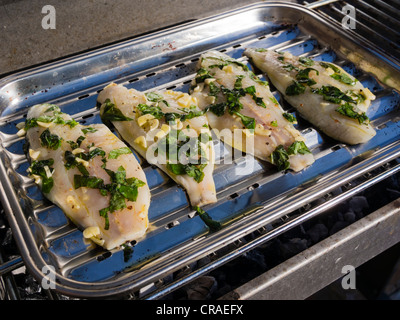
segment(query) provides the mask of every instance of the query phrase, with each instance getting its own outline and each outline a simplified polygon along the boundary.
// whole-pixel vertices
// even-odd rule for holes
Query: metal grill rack
[[[377,61],[393,79],[399,78],[399,67],[393,57],[378,54],[361,38],[353,39],[343,32],[337,19],[329,25],[313,12],[295,4],[261,3],[218,16],[152,34],[33,70],[4,79],[0,84],[3,107],[0,119],[2,202],[24,260],[19,256],[1,262],[0,273],[3,277],[4,287],[12,287],[9,273],[25,263],[29,272],[39,279],[43,278],[41,267],[46,264],[56,265],[58,291],[47,294],[51,298],[64,295],[83,298],[90,297],[121,296],[131,298],[159,299],[195,279],[223,265],[269,240],[314,217],[336,204],[397,173],[400,168],[398,161],[400,150],[398,124],[400,95],[388,85],[381,82],[385,77],[375,77],[359,67],[333,42],[338,33],[345,49],[350,49],[373,62]],[[231,164],[219,164],[214,172],[219,203],[205,208],[212,218],[226,225],[220,232],[212,233],[199,217],[190,210],[184,191],[172,182],[165,174],[150,166],[138,156],[148,177],[153,198],[149,216],[153,228],[141,242],[132,243],[134,255],[126,260],[123,250],[105,251],[82,240],[82,233],[68,221],[60,210],[46,201],[32,181],[26,175],[27,163],[23,150],[23,139],[16,136],[16,124],[24,119],[27,107],[40,102],[55,103],[81,123],[87,124],[100,122],[96,102],[97,94],[111,80],[139,90],[170,89],[187,92],[200,54],[208,49],[216,49],[243,61],[242,52],[247,46],[272,48],[339,64],[355,76],[378,97],[368,113],[378,131],[377,138],[366,144],[351,148],[325,137],[305,121],[299,121],[298,128],[304,135],[316,158],[315,165],[301,173],[278,173],[271,167],[246,155]],[[214,139],[216,154],[220,159],[230,159],[231,155],[221,142]],[[178,279],[165,281],[173,273],[189,267],[190,271]],[[339,16],[336,2],[321,10],[324,17],[331,9]],[[197,260],[208,257],[209,264],[193,267]],[[239,240],[250,233],[254,239],[245,243]],[[295,112],[275,93],[288,111]],[[332,191],[338,188],[344,191],[333,196]],[[252,170],[242,174],[247,165]],[[315,201],[322,198],[326,199],[323,203]],[[328,36],[320,37],[325,30]]]

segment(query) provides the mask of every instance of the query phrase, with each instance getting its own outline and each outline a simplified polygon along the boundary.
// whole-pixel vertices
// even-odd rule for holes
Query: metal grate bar
[[[384,51],[393,58],[400,60],[400,32],[398,31],[400,27],[400,4],[398,0],[386,1],[386,2],[375,0],[350,0],[346,2],[342,1],[328,5],[317,10],[329,20],[333,20],[340,24],[347,14],[341,10],[348,4],[353,6],[356,10],[354,19],[356,23],[355,29],[348,32],[354,32],[368,41],[372,43]]]

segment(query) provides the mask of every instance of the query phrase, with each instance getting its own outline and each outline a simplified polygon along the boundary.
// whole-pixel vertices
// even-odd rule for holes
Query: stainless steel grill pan
[[[390,163],[389,174],[399,170],[397,159],[400,155],[399,92],[400,66],[386,54],[334,22],[328,22],[315,12],[303,6],[281,2],[269,2],[252,5],[216,16],[156,32],[117,44],[8,76],[0,80],[0,198],[27,269],[40,281],[47,275],[42,267],[50,265],[55,267],[55,288],[61,294],[86,298],[113,296],[137,291],[206,256],[210,256],[245,236],[269,225],[273,228],[261,238],[260,242],[285,230],[291,225],[281,225],[275,228],[274,223],[337,188],[363,176],[371,185],[383,177],[366,177],[367,173]],[[132,244],[133,252],[129,255],[122,249],[106,251],[84,240],[82,234],[59,209],[47,201],[27,174],[28,163],[23,151],[24,139],[17,136],[16,124],[23,121],[29,107],[35,104],[47,102],[59,105],[63,111],[72,115],[79,122],[87,124],[101,122],[96,102],[98,92],[112,81],[143,91],[166,88],[187,92],[200,54],[211,49],[221,50],[232,57],[242,59],[241,55],[245,47],[268,47],[339,64],[355,76],[377,96],[367,114],[378,131],[376,137],[364,145],[348,146],[328,138],[299,117],[298,129],[302,132],[317,161],[303,172],[278,172],[272,166],[244,155],[230,164],[223,161],[215,167],[215,179],[219,202],[204,208],[214,220],[221,222],[224,226],[220,231],[212,232],[198,215],[191,210],[185,192],[164,174],[138,157],[146,173],[152,194],[152,201],[149,214],[151,227],[145,238]],[[187,277],[187,281],[256,245],[256,242],[212,259],[211,265]],[[214,139],[217,159],[228,159],[232,156],[222,143]],[[322,212],[323,206],[308,214],[296,216],[298,222]],[[285,109],[292,111],[276,92],[274,93]]]

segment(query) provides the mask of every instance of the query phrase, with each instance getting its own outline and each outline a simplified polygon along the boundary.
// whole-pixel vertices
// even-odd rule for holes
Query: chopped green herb
[[[184,164],[186,165],[179,163],[176,164],[170,163],[167,164],[167,169],[176,175],[182,175],[186,174],[191,177],[197,182],[199,183],[203,180],[204,176],[204,174],[203,170],[206,165],[206,164],[197,165],[189,164]]]
[[[242,88],[242,80],[244,77],[244,75],[238,75],[236,78],[236,80],[234,86],[235,89],[239,89]]]
[[[47,160],[33,161],[30,167],[31,173],[32,174],[40,176],[42,180],[41,188],[44,193],[49,193],[54,185],[54,181],[52,177],[48,177],[45,167],[47,166],[49,169],[52,174],[54,170],[54,169],[50,167],[54,164],[54,159],[49,159]]]
[[[214,83],[216,81],[211,81],[211,83],[210,81],[208,85],[209,87],[209,91],[210,89],[209,95],[212,96],[217,97],[218,95],[221,91],[219,87]]]
[[[210,108],[206,109],[209,110],[214,113],[214,114],[218,116],[222,116],[224,115],[227,108],[227,104],[225,103],[217,103],[219,104],[214,104],[208,107]]]
[[[367,124],[369,123],[369,119],[365,112],[361,113],[356,112],[353,107],[350,103],[344,103],[346,104],[342,104],[336,111],[343,115],[353,119],[357,119],[360,124]]]
[[[311,59],[307,57],[300,57],[299,60],[300,63],[305,66],[312,66],[314,63],[315,62]]]
[[[312,153],[311,152],[307,147],[303,141],[295,141],[292,145],[287,148],[287,150],[281,145],[279,145],[271,155],[270,157],[271,163],[277,166],[279,171],[281,171],[286,170],[290,168],[289,155],[304,154]]]
[[[80,130],[86,135],[88,133],[93,133],[99,131],[96,129],[91,127],[87,127],[87,128]]]
[[[271,155],[270,157],[271,163],[277,166],[279,171],[287,170],[290,166],[290,162],[288,161],[289,157],[288,153],[282,145],[279,145]]]
[[[148,92],[150,93],[145,93],[145,95],[147,99],[148,100],[152,102],[157,102],[163,99],[163,96],[162,95],[155,92]]]
[[[275,104],[279,104],[279,103],[275,97],[270,97],[270,100]]]
[[[311,152],[303,141],[295,141],[292,145],[288,147],[287,151],[288,155],[302,154],[306,154],[311,153]]]
[[[299,70],[299,71],[296,76],[296,80],[300,83],[305,84],[309,86],[316,84],[316,81],[312,79],[309,78],[309,72],[314,71],[315,71],[318,76],[319,74],[319,73],[316,69],[312,68],[305,68],[307,69]]]
[[[354,86],[356,82],[356,80],[354,80],[346,74],[340,73],[342,74],[338,74],[336,73],[331,75],[332,78],[339,81],[339,82],[350,85],[350,86]]]
[[[104,102],[103,107],[103,111],[101,115],[101,119],[105,122],[112,121],[129,121],[134,119],[127,117],[108,99]]]
[[[238,112],[235,112],[236,115],[241,118],[241,120],[244,126],[248,129],[254,130],[256,125],[255,119],[244,115]]]
[[[197,206],[193,207],[193,208],[197,213],[203,221],[211,230],[212,231],[217,231],[221,229],[222,227],[221,223],[218,222],[212,219],[206,211]]]
[[[50,149],[57,150],[61,145],[61,143],[62,139],[58,136],[54,134],[51,134],[49,129],[47,127],[47,129],[43,131],[41,135],[40,134],[41,145],[46,147]]]
[[[164,115],[164,114],[159,106],[151,106],[144,104],[138,104],[137,109],[143,114],[149,114],[153,115],[156,119],[160,119],[165,116]]]
[[[292,64],[289,64],[282,66],[282,68],[289,72],[289,71],[296,70],[294,71],[298,71],[300,70],[299,68],[292,65]]]
[[[356,103],[356,101],[349,96],[344,93],[339,89],[337,87],[331,86],[323,86],[320,88],[312,89],[312,92],[316,94],[322,95],[324,100],[338,104],[340,104],[342,100],[343,101],[347,102]]]
[[[206,69],[202,68],[198,70],[197,73],[195,80],[196,84],[204,82],[205,80],[209,78],[213,78],[213,76],[209,74],[209,73]]]
[[[297,120],[295,116],[289,113],[284,113],[282,114],[284,118],[286,118],[289,122],[293,123],[297,123]]]
[[[120,155],[124,154],[128,154],[132,153],[131,149],[127,147],[121,147],[123,148],[115,149],[109,152],[108,159],[117,159]]]
[[[103,180],[95,177],[75,175],[74,178],[74,185],[75,189],[82,187],[86,187],[96,189],[98,189],[103,196],[110,195],[109,206],[100,210],[99,212],[101,216],[105,218],[105,229],[109,230],[109,220],[108,213],[110,213],[126,208],[126,200],[132,201],[136,201],[138,194],[138,188],[145,185],[144,181],[134,178],[130,178],[126,179],[126,171],[121,165],[116,172],[106,169],[105,169],[111,179],[111,183],[105,185]]]
[[[104,189],[104,181],[103,179],[92,176],[74,175],[74,188],[77,189],[84,187],[95,189]]]
[[[324,69],[331,68],[334,72],[334,74],[330,75],[333,79],[340,81],[342,83],[354,86],[357,81],[357,79],[353,79],[346,74],[342,72],[342,70],[333,64],[328,63],[324,62],[320,62],[320,64]]]
[[[302,85],[298,82],[294,80],[293,80],[292,84],[287,87],[285,93],[287,94],[285,95],[292,96],[302,94],[305,92],[306,88],[306,87]]]
[[[80,136],[77,140],[76,142],[70,140],[66,142],[70,144],[72,150],[77,149],[81,144],[85,138],[84,136]]]
[[[210,141],[211,137],[207,134],[208,138],[201,134],[197,137],[192,137],[186,136],[181,130],[173,130],[159,142],[157,152],[165,155],[168,160],[167,165],[167,169],[172,173],[176,175],[183,175],[185,174],[193,178],[198,183],[202,181],[204,177],[204,173],[203,171],[209,160],[205,157],[205,153],[200,144]],[[184,145],[185,149],[181,149]],[[186,152],[182,152],[185,150],[186,148]],[[180,157],[186,157],[183,159]]]

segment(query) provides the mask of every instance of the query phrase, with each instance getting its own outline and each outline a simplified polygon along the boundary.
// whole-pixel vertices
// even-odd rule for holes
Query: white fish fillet
[[[290,116],[282,108],[271,92],[267,83],[259,80],[246,66],[224,54],[217,51],[209,51],[202,55],[199,62],[197,75],[192,82],[191,95],[199,100],[199,107],[204,110],[208,110],[206,114],[211,128],[218,131],[222,140],[227,144],[242,151],[252,154],[258,158],[278,165],[279,169],[291,169],[295,171],[299,171],[312,164],[314,160],[312,153],[308,150],[300,133],[293,125],[295,119],[286,116]],[[291,153],[287,150],[296,150]],[[279,160],[280,155],[284,157]]]
[[[82,230],[84,237],[92,240],[99,245],[107,249],[112,249],[119,246],[128,241],[137,240],[144,235],[148,227],[148,211],[150,203],[150,191],[147,185],[146,177],[135,157],[127,146],[121,141],[103,124],[94,124],[90,126],[83,126],[72,120],[70,116],[61,112],[57,106],[46,104],[30,107],[25,125],[26,137],[29,144],[29,152],[31,165],[28,171],[39,185],[47,198],[62,209],[67,216]],[[117,187],[116,179],[110,176],[118,171],[119,183],[124,185],[123,189]],[[131,192],[137,192],[137,199],[133,201],[135,197],[130,195],[122,196]]]
[[[283,95],[286,100],[307,120],[329,136],[337,140],[350,144],[364,143],[374,137],[376,133],[366,114],[367,110],[375,96],[357,80],[338,66],[331,63],[319,62],[294,56],[287,52],[279,52],[263,49],[246,49],[244,54],[249,57],[257,68],[266,73],[272,83]]]
[[[103,120],[110,120],[122,137],[150,163],[156,165],[186,190],[192,206],[202,206],[217,201],[213,176],[214,164],[213,142],[207,139],[211,137],[207,119],[198,108],[196,100],[192,99],[188,94],[169,90],[145,93],[119,85],[111,83],[100,92],[97,101],[102,105],[100,111]],[[191,141],[197,143],[200,137],[205,137],[198,150],[203,150],[202,160],[196,159],[188,160],[184,155],[182,161],[180,157],[174,159],[157,151],[162,149],[161,143],[165,148],[168,140],[172,148],[178,148],[177,144],[173,142],[174,137],[180,139],[180,144],[184,144],[185,137],[192,137]],[[123,121],[117,117],[107,116],[113,110],[128,118]],[[195,153],[194,158],[199,154]]]

